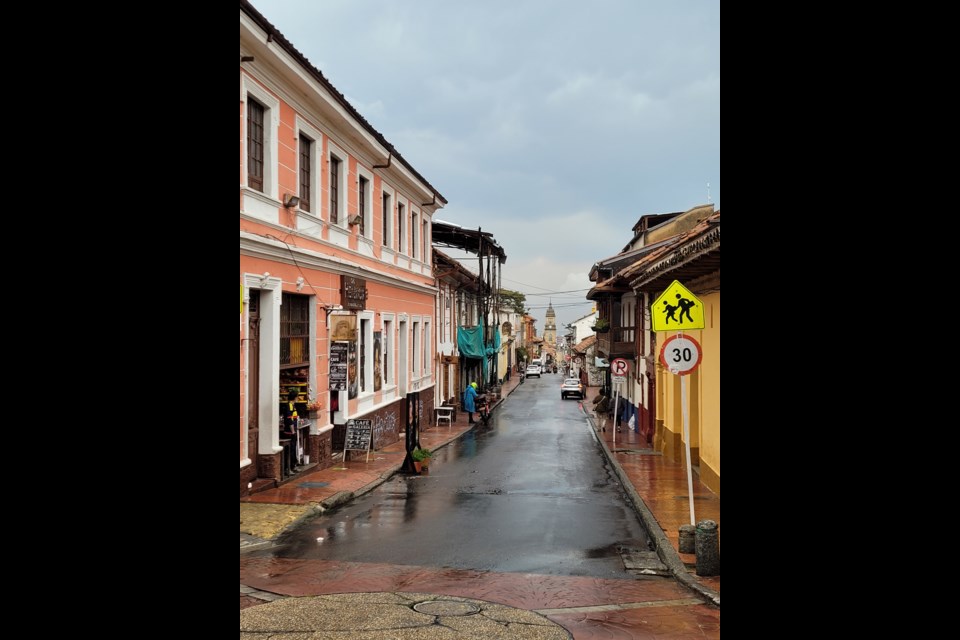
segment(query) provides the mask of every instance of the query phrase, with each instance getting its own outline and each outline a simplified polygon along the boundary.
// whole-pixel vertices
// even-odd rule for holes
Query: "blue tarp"
[[[493,342],[483,346],[483,327],[478,325],[470,328],[458,327],[457,334],[458,348],[461,356],[482,360],[483,379],[485,383],[488,379],[488,360],[496,356],[501,346],[501,338],[499,329],[494,329],[493,336]]]

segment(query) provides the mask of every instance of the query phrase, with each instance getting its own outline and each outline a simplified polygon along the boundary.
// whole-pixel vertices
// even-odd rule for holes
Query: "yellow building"
[[[648,359],[655,360],[654,390],[655,422],[653,445],[670,459],[681,461],[685,459],[683,431],[683,415],[686,408],[689,421],[692,464],[699,469],[700,480],[716,493],[720,494],[720,212],[716,211],[687,232],[674,236],[668,243],[619,274],[639,296],[644,293],[644,327],[651,338],[650,348],[644,350]],[[679,333],[675,331],[649,331],[653,328],[651,314],[658,312],[650,306],[676,280],[702,302],[703,328],[682,331],[683,335],[690,337],[700,345],[701,356],[700,365],[687,375],[675,375],[665,366],[659,355],[664,341]],[[681,384],[684,377],[687,384],[685,408],[682,398]]]

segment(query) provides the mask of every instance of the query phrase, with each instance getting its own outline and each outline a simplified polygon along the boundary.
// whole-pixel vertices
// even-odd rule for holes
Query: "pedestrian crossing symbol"
[[[701,301],[678,281],[674,280],[669,286],[652,304],[651,313],[654,331],[667,331],[705,328],[704,315],[704,308]]]

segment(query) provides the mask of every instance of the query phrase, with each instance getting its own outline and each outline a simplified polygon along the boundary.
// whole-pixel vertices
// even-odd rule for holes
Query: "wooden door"
[[[248,431],[257,431],[259,418],[259,372],[260,368],[259,335],[260,326],[259,307],[260,290],[251,290],[249,303],[248,350],[248,383],[247,387],[248,405]]]

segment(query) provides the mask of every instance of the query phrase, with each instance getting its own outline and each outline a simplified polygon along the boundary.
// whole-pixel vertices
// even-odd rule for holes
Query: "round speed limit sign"
[[[660,361],[670,372],[676,375],[686,375],[692,373],[700,364],[702,357],[702,350],[699,344],[692,337],[684,335],[675,335],[665,339],[660,352]]]

